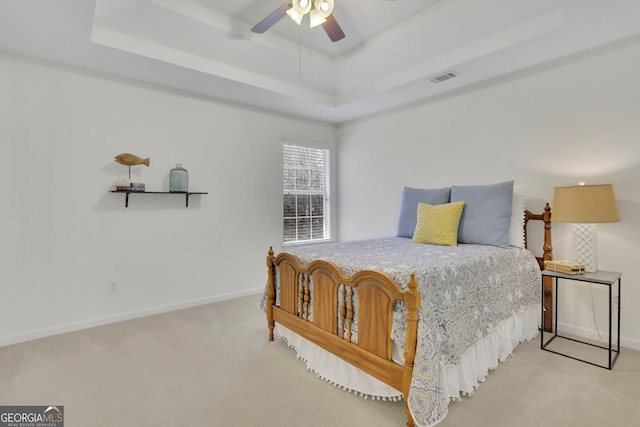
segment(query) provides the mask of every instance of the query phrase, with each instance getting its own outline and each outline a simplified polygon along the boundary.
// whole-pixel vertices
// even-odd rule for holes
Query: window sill
[[[333,239],[320,239],[316,240],[299,241],[293,242],[284,242],[282,247],[299,246],[304,246],[317,244],[324,243],[328,243],[333,242]]]

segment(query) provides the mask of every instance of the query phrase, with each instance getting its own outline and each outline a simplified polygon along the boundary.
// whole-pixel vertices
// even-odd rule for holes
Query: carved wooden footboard
[[[370,270],[360,271],[350,277],[345,277],[335,265],[327,261],[315,260],[305,266],[293,255],[284,252],[275,257],[271,248],[267,258],[268,273],[267,312],[270,342],[274,339],[273,333],[275,321],[403,393],[408,426],[414,425],[408,406],[408,396],[413,370],[417,341],[418,311],[421,302],[416,280],[412,274],[407,290],[403,291],[397,283],[384,273]],[[404,367],[392,361],[392,344],[391,335],[393,306],[398,299],[407,307],[407,323]],[[276,267],[279,275],[279,304],[276,306],[276,290],[275,281]],[[352,340],[354,320],[357,320],[357,343]],[[353,301],[353,295],[357,294],[357,319],[353,319],[356,311]]]

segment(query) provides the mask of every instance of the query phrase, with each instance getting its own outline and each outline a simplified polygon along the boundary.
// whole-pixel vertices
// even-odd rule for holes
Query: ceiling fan
[[[321,25],[333,43],[339,41],[346,36],[332,14],[334,6],[334,0],[289,0],[282,5],[252,28],[251,31],[255,33],[263,33],[274,25],[287,15],[299,25],[300,25],[304,16],[309,13],[310,28]]]

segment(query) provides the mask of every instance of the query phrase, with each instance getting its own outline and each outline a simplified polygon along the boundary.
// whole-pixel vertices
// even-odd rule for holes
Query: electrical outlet
[[[118,293],[118,285],[116,281],[110,280],[111,281],[107,281],[107,293],[111,294]]]

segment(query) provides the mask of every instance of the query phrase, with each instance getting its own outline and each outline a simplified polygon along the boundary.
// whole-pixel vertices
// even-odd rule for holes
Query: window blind
[[[326,148],[319,148],[296,145],[284,142],[283,147],[283,196],[284,242],[288,243],[330,239],[331,234],[330,221],[330,150]]]

